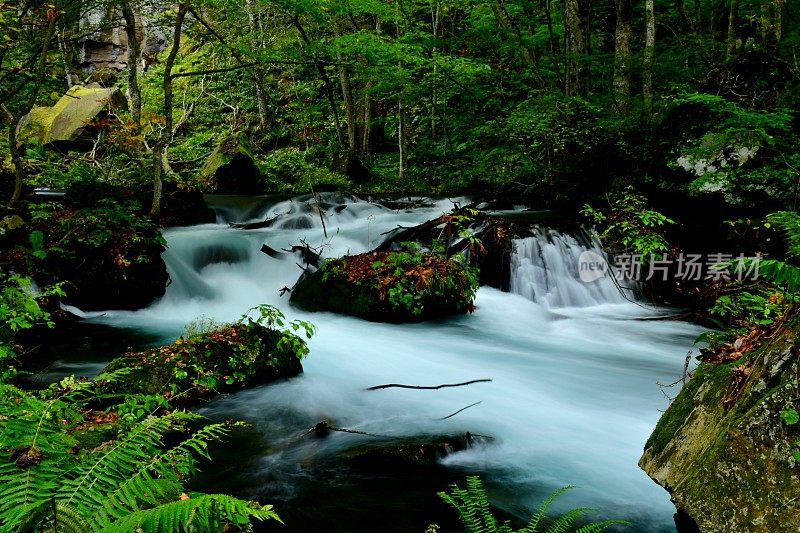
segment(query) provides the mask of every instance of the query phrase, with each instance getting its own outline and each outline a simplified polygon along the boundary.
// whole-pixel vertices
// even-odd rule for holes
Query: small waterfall
[[[583,252],[591,251],[605,258],[602,248],[597,239],[584,239],[584,244],[572,236],[562,234],[556,230],[537,228],[533,230],[534,236],[514,240],[514,251],[511,262],[510,292],[521,295],[549,308],[568,307],[584,307],[606,303],[621,303],[625,301],[613,279],[607,275],[590,282],[582,281],[578,274],[579,258]]]

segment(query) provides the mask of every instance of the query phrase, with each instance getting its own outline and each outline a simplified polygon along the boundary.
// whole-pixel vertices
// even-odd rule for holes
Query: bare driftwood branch
[[[399,388],[421,390],[438,390],[443,388],[447,388],[464,386],[476,383],[487,382],[491,382],[493,379],[486,378],[482,379],[478,379],[456,384],[443,384],[435,386],[425,386],[411,385],[397,384],[395,383],[379,385],[368,388],[364,390],[377,390],[389,388]]]
[[[437,420],[445,420],[450,418],[464,411],[469,408],[479,404],[483,402],[482,401],[478,401],[463,408],[449,415],[439,419]]]

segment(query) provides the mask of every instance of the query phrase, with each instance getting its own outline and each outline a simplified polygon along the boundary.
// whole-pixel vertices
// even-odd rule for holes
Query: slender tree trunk
[[[173,116],[173,101],[172,71],[180,46],[182,26],[189,7],[189,0],[179,3],[175,24],[174,34],[170,51],[165,62],[163,78],[164,108],[165,124],[160,136],[153,150],[153,197],[149,216],[154,219],[159,216],[161,207],[162,185],[161,175],[165,166],[166,152],[172,140]]]
[[[266,91],[263,85],[264,75],[264,71],[260,66],[256,66],[252,72],[255,83],[256,94],[258,110],[259,126],[260,130],[264,132],[268,129],[271,121],[270,116],[270,107]],[[261,48],[261,43],[258,37],[260,31],[258,17],[254,0],[246,0],[245,5],[248,16],[248,20],[251,37],[250,42],[251,48],[255,51]]]
[[[338,141],[340,146],[345,146],[345,140],[334,95],[333,84],[330,78],[326,73],[324,65],[316,59],[312,58],[313,61],[322,81],[328,101],[331,108]],[[299,17],[295,16],[293,20],[293,24],[298,31],[304,44],[308,46],[311,44],[308,36],[300,22]]]
[[[694,0],[694,29],[695,33],[699,35],[701,33],[703,26],[703,21],[701,4],[701,0]]]
[[[776,47],[780,44],[782,37],[782,7],[785,0],[775,0],[774,29],[774,34],[776,42]]]
[[[431,105],[430,124],[431,138],[434,142],[437,138],[436,124],[437,104],[437,88],[438,62],[434,61],[433,68],[433,74],[430,87],[431,93]],[[440,8],[438,0],[431,8],[431,25],[434,42],[438,39],[438,32]],[[433,45],[432,50],[432,57],[436,59],[437,47]]]
[[[128,61],[127,59],[128,75],[128,93],[130,104],[131,117],[137,131],[141,126],[141,116],[142,104],[141,93],[138,78],[138,73],[141,55],[141,47],[140,32],[137,24],[136,17],[131,5],[128,1],[124,1],[121,5],[122,14],[125,21],[127,41]]]
[[[406,147],[405,124],[405,116],[404,118],[405,111],[401,100],[398,100],[398,134],[399,156],[399,169],[398,176],[401,181],[404,180],[406,168]]]
[[[727,43],[727,59],[731,59],[736,50],[737,32],[738,22],[739,0],[730,0],[730,8],[728,18]]]
[[[615,107],[620,114],[627,114],[629,110],[631,65],[632,15],[632,0],[615,0],[616,17],[615,40],[614,73],[613,83]]]
[[[642,73],[643,91],[643,105],[645,118],[649,121],[653,112],[653,96],[654,92],[653,81],[653,76],[655,49],[655,23],[654,0],[646,0],[645,7],[645,43],[643,57]]]
[[[57,6],[52,16],[48,15],[48,22],[42,38],[41,46],[39,51],[33,86],[26,107],[26,111],[20,111],[13,115],[9,125],[8,142],[15,174],[14,187],[9,206],[13,206],[21,200],[24,181],[24,171],[22,157],[22,146],[17,139],[17,130],[24,115],[31,110],[36,103],[44,79],[47,62],[47,55],[50,49],[50,45],[56,30]]]
[[[589,48],[588,22],[589,18],[589,0],[564,0],[564,9],[566,67],[565,86],[566,94],[570,96],[587,96],[589,92],[590,75],[588,62]]]
[[[64,67],[66,84],[68,88],[71,88],[74,84],[71,68],[72,62],[72,58],[66,42],[67,41],[64,30],[58,32],[58,45]]]
[[[363,154],[370,155],[371,151],[372,111],[372,99],[369,92],[372,87],[372,81],[366,83],[363,99],[364,99],[363,118],[363,122],[364,124],[362,132],[361,150]]]
[[[551,8],[551,4],[550,0],[543,0],[543,7],[546,18],[546,22],[548,34],[549,45],[553,67],[555,71],[558,84],[562,90],[566,90],[560,69],[558,54],[558,46],[553,27]]]
[[[352,152],[356,150],[356,130],[357,124],[354,98],[348,70],[345,64],[345,57],[338,51],[336,55],[339,66],[338,68],[340,81],[347,123],[347,142],[348,150]],[[333,24],[334,30],[334,36],[340,37],[340,27],[338,21],[334,18]]]

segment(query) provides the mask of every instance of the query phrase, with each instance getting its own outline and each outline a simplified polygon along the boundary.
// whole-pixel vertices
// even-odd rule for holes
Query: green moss
[[[684,385],[680,392],[660,418],[653,432],[645,444],[645,449],[650,449],[653,454],[660,454],[679,431],[695,408],[695,404],[697,392],[704,383],[711,382],[713,387],[719,391],[724,391],[724,386],[730,382],[730,370],[729,365],[719,365],[701,364],[695,371],[688,383]],[[712,394],[711,396],[722,398],[720,394]]]
[[[302,340],[289,332],[273,329],[252,323],[227,325],[213,331],[197,334],[185,339],[178,339],[175,343],[141,352],[128,353],[110,363],[104,371],[108,372],[128,367],[133,369],[131,376],[122,383],[116,385],[112,393],[159,395],[176,399],[181,403],[190,403],[240,388],[296,375],[302,371],[300,359],[293,347]]]
[[[108,106],[117,91],[117,88],[104,88],[94,84],[87,87],[74,86],[51,107],[34,107],[20,124],[19,140],[23,142],[35,141],[40,144],[46,144],[55,141],[72,141],[77,139],[89,121],[95,118],[99,112]]]
[[[442,258],[431,253],[399,252],[373,252],[326,261],[318,271],[302,279],[292,291],[291,302],[298,307],[311,311],[332,311],[361,317],[369,320],[391,322],[411,322],[470,312],[478,284],[476,274],[454,260]]]

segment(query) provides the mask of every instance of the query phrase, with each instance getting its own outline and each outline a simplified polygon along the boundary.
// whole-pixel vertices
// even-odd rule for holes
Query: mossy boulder
[[[109,372],[125,368],[131,368],[131,374],[113,385],[113,392],[121,394],[137,393],[163,396],[185,405],[250,386],[258,385],[279,379],[295,376],[302,372],[301,356],[306,352],[297,350],[298,342],[305,346],[304,342],[292,333],[249,322],[245,324],[233,324],[218,327],[212,331],[199,333],[177,340],[171,344],[140,352],[127,353],[111,362],[103,371]]]
[[[370,252],[363,254],[327,260],[315,273],[303,277],[292,291],[291,302],[299,308],[311,311],[330,311],[352,315],[374,321],[393,322],[413,322],[470,312],[474,309],[473,302],[478,283],[476,273],[455,260],[431,253],[409,252]]]
[[[263,192],[261,186],[261,173],[255,162],[251,145],[246,136],[241,134],[225,137],[206,160],[199,174],[200,181],[205,184],[207,191],[222,194],[257,194]]]
[[[103,110],[115,106],[123,105],[124,98],[115,87],[106,88],[96,84],[92,84],[85,87],[75,85],[51,107],[35,107],[21,120],[18,130],[18,139],[22,142],[34,142],[38,144],[46,144],[59,141],[76,141],[90,122],[96,118]]]
[[[95,206],[81,209],[68,208],[62,204],[52,203],[33,209],[28,242],[21,243],[20,249],[27,250],[26,259],[31,273],[40,285],[64,282],[65,301],[84,310],[119,309],[135,309],[144,307],[164,294],[168,279],[166,266],[161,257],[166,245],[158,227],[146,217],[138,214],[135,206],[104,199]]]
[[[800,410],[798,335],[800,329],[796,320],[792,325],[779,330],[759,348],[740,360],[726,363],[702,363],[661,418],[647,443],[639,464],[649,476],[669,491],[677,508],[692,518],[702,531],[715,532],[742,531],[765,532],[800,530],[800,465],[795,456],[800,445],[800,426],[782,419],[781,413],[790,409]]]

